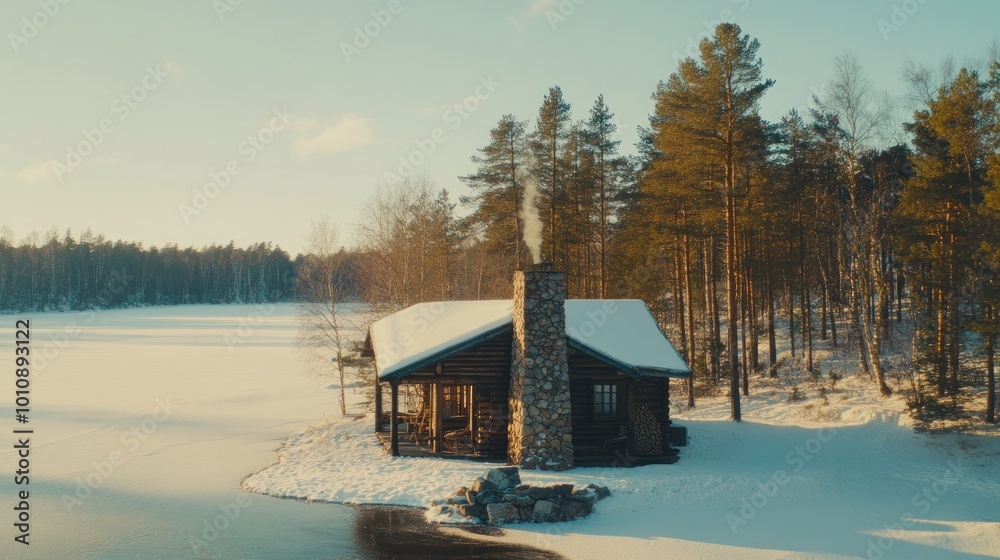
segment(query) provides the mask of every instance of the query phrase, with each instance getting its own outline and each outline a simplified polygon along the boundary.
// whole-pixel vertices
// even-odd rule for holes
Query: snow
[[[13,358],[14,320],[28,318],[31,322],[31,435],[30,546],[13,543],[12,498],[25,487],[14,485],[13,416],[13,375],[3,377],[4,397],[0,399],[0,420],[5,431],[0,449],[0,500],[4,527],[0,558],[32,559],[137,558],[247,558],[328,557],[351,553],[353,510],[340,506],[317,507],[290,500],[276,500],[241,491],[240,479],[270,464],[282,440],[335,411],[337,392],[303,375],[304,365],[296,360],[294,341],[298,328],[295,305],[206,305],[72,313],[45,313],[5,316],[0,324],[0,355]],[[225,511],[227,528],[194,549],[191,539],[204,539],[205,523],[216,522]]]
[[[647,374],[674,374],[685,375],[690,373],[690,369],[669,341],[663,334],[643,301],[639,300],[567,300],[565,304],[567,337],[617,362]]]
[[[395,373],[407,370],[446,350],[512,323],[512,302],[508,300],[486,300],[480,301],[438,302],[416,304],[379,320],[371,325],[370,332],[374,345],[377,369],[381,379],[391,378]]]
[[[723,397],[701,398],[696,408],[675,414],[675,421],[688,427],[691,444],[683,448],[678,464],[625,468],[579,468],[560,473],[521,470],[522,480],[529,484],[562,483],[607,485],[613,493],[590,518],[566,524],[507,526],[502,540],[552,550],[572,559],[649,558],[727,559],[837,559],[858,558],[943,559],[1000,558],[1000,439],[997,435],[915,434],[901,398],[880,399],[871,382],[850,376],[831,389],[824,379],[799,384],[806,400],[788,403],[789,382],[754,379],[755,393],[744,400],[744,423],[729,422],[729,401]],[[437,458],[389,457],[374,437],[370,418],[323,421],[287,439],[276,464],[244,480],[245,489],[277,496],[360,504],[380,503],[424,507],[448,496],[493,465]],[[830,358],[817,350],[817,360]],[[824,386],[825,404],[818,388]]]
[[[295,306],[195,306],[31,315],[36,362],[32,382],[35,435],[32,444],[32,547],[12,550],[10,525],[0,549],[0,558],[286,558],[353,557],[337,539],[351,543],[352,517],[347,509],[323,501],[427,507],[483,473],[491,464],[430,458],[389,458],[375,438],[371,416],[360,417],[362,393],[348,389],[351,407],[347,419],[337,413],[337,391],[307,376],[292,344],[297,330]],[[932,436],[913,432],[901,397],[879,398],[870,381],[858,379],[838,363],[843,378],[832,391],[828,381],[796,381],[806,400],[788,403],[789,380],[752,379],[752,395],[744,401],[744,423],[730,423],[726,397],[701,398],[696,409],[682,410],[675,395],[675,421],[688,427],[691,440],[677,464],[636,468],[580,468],[562,473],[521,471],[527,484],[565,483],[607,485],[613,493],[590,518],[566,524],[506,526],[504,537],[475,536],[542,547],[572,559],[649,558],[788,560],[870,558],[917,560],[1000,558],[1000,438],[996,430]],[[205,523],[249,498],[236,520],[203,550],[193,550],[189,539],[201,536]],[[90,496],[68,510],[62,499],[89,477],[98,482]],[[13,317],[0,328],[0,353],[12,355]],[[115,450],[125,459],[105,477],[97,471]],[[149,425],[137,447],[122,441],[124,433]],[[13,476],[1,476],[0,496],[14,496]],[[14,457],[9,438],[0,450],[0,463],[11,465]],[[175,408],[161,423],[155,420],[159,400]],[[0,418],[12,418],[13,402],[0,400]],[[826,372],[837,357],[817,352]],[[301,498],[315,503],[267,498],[258,494]],[[825,385],[827,405],[817,391]]]
[[[511,300],[488,300],[426,303],[414,305],[373,323],[370,330],[380,378],[385,379],[423,365],[443,352],[463,345],[512,324],[513,306]],[[566,330],[568,338],[633,371],[656,375],[683,375],[691,371],[659,328],[643,302],[639,300],[565,300]]]

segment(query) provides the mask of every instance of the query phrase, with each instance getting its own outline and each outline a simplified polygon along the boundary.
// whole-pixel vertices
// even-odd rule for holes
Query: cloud
[[[529,10],[532,15],[540,15],[554,8],[558,5],[559,0],[534,0]]]
[[[54,179],[56,176],[54,170],[54,166],[60,163],[50,159],[36,166],[26,168],[16,173],[16,177],[23,183],[30,186],[46,180]]]
[[[312,138],[298,138],[295,143],[295,149],[298,154],[306,156],[318,153],[333,153],[347,151],[369,143],[372,137],[371,124],[370,120],[353,113],[347,115],[334,125],[328,127]]]

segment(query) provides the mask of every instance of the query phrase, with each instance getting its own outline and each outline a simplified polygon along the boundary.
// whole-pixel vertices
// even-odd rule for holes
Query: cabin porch
[[[376,435],[390,454],[404,456],[437,456],[486,460],[504,460],[506,456],[506,391],[489,383],[479,384],[452,378],[443,378],[436,382],[412,382],[389,384],[390,402],[388,407],[383,407],[381,391],[376,392]]]

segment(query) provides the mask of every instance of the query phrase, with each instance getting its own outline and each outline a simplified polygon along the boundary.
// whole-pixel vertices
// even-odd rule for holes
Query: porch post
[[[474,384],[469,387],[469,401],[467,409],[469,417],[469,428],[470,440],[473,452],[475,454],[477,450],[476,441],[476,418],[477,414],[476,405],[476,391],[477,385]]]
[[[627,414],[627,436],[626,440],[628,457],[634,455],[635,451],[635,412],[634,391],[635,381],[630,379],[626,383],[626,397],[625,402]]]
[[[671,424],[669,406],[670,408],[669,397],[670,378],[661,380],[661,393],[663,413],[660,420],[661,424],[662,444],[664,450],[670,449],[670,436],[669,432]]]
[[[380,431],[381,427],[381,417],[383,413],[383,407],[380,381],[376,378],[375,385],[375,396],[374,400],[375,414],[375,430],[377,434]]]
[[[394,380],[390,381],[391,393],[391,426],[390,430],[391,442],[390,452],[392,456],[399,456],[398,425],[398,381]]]
[[[439,381],[433,385],[433,400],[434,404],[433,408],[434,414],[433,422],[434,430],[434,454],[440,454],[443,450],[443,424],[442,420],[443,412],[443,386]]]

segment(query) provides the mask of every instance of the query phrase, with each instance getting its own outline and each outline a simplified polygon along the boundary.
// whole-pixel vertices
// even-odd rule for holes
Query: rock
[[[595,492],[598,501],[602,500],[611,496],[611,492],[608,488],[604,486],[600,486],[593,484],[589,484],[585,487],[592,490]]]
[[[505,495],[504,500],[510,502],[519,507],[525,507],[533,505],[536,501],[526,494],[518,494],[514,493],[516,494]]]
[[[468,490],[465,495],[468,504],[475,504],[476,502],[477,492],[473,490]]]
[[[468,488],[464,486],[463,486],[456,490],[456,496],[465,496],[468,490]]]
[[[474,505],[459,505],[455,507],[455,510],[462,515],[466,517],[484,519],[487,514],[486,506],[476,504]]]
[[[486,473],[485,481],[494,485],[498,490],[510,490],[520,485],[521,481],[518,469],[517,467],[502,467],[489,469]]]
[[[570,497],[571,500],[582,501],[587,503],[592,506],[593,504],[597,502],[597,496],[595,492],[587,488],[574,490]]]
[[[492,482],[485,479],[484,477],[480,476],[475,479],[470,489],[476,492],[481,492],[485,490],[492,490],[496,489],[496,485]]]
[[[503,493],[497,490],[485,490],[476,494],[476,503],[484,505],[499,503],[503,501]]]
[[[458,495],[449,501],[454,505],[466,505],[470,503],[464,495]]]
[[[538,500],[547,500],[552,498],[554,494],[551,487],[541,487],[531,487],[527,490],[527,494],[531,499]]]
[[[527,506],[518,508],[520,519],[523,522],[531,522],[533,517],[534,505],[529,505]]]
[[[491,503],[486,506],[489,525],[501,525],[515,522],[520,520],[518,509],[513,504],[507,503]]]
[[[573,484],[556,484],[550,486],[553,492],[553,496],[562,497],[566,497],[570,496],[574,488]]]
[[[563,502],[561,509],[562,516],[566,520],[572,520],[587,516],[592,512],[593,504],[585,501],[571,499]]]
[[[553,502],[546,500],[539,500],[534,503],[532,515],[532,521],[536,523],[541,523],[550,522],[554,507]]]

